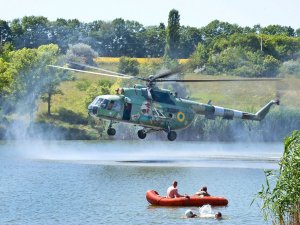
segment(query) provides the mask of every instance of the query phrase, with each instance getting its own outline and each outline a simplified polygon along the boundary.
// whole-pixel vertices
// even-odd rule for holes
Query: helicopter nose
[[[88,109],[89,114],[92,114],[97,115],[98,109],[99,107],[94,105],[90,105],[89,104]]]
[[[98,109],[100,107],[96,106],[93,106],[92,109],[92,113],[95,115],[97,115]]]

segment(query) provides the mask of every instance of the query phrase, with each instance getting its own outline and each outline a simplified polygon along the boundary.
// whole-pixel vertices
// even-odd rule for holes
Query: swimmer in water
[[[210,218],[221,219],[222,217],[222,216],[221,212],[218,212],[214,214],[212,213],[198,214],[200,215],[195,214],[191,209],[187,209],[189,210],[186,210],[185,215],[186,218]]]

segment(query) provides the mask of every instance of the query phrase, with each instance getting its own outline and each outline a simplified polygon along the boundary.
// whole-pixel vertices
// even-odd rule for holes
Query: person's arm
[[[178,193],[178,189],[176,189],[178,188],[174,189],[174,196],[177,197],[185,197],[183,196]]]
[[[178,189],[174,189],[174,193],[175,197],[182,197],[191,198],[187,195],[181,195],[178,193]]]

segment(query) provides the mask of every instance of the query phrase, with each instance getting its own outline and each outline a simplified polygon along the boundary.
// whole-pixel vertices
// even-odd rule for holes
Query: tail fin
[[[274,104],[278,105],[280,104],[280,100],[278,99],[273,100],[271,101],[262,108],[255,114],[255,118],[254,119],[259,121],[263,120],[269,111],[272,105]]]

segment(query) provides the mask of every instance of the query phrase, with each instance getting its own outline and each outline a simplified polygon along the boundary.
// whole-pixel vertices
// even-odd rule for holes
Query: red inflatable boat
[[[208,197],[190,196],[190,198],[185,197],[175,198],[168,198],[164,196],[160,196],[155,190],[148,190],[146,193],[146,197],[148,202],[153,205],[166,206],[202,206],[208,204],[212,206],[225,206],[228,204],[228,200],[222,197],[210,196]]]

